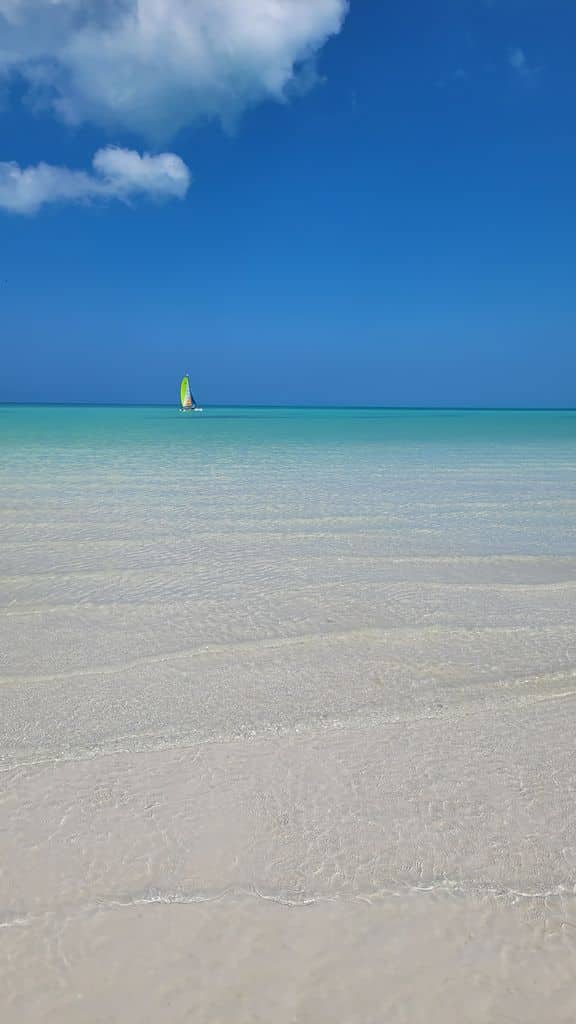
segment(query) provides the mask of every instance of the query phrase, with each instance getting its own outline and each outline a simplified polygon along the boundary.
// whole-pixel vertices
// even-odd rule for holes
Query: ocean
[[[0,879],[0,1012],[10,1024],[186,1021],[293,1024],[491,1024],[499,1020],[555,1024],[574,1021],[576,944],[576,411],[211,408],[195,415],[164,407],[0,406],[0,831],[2,849]]]

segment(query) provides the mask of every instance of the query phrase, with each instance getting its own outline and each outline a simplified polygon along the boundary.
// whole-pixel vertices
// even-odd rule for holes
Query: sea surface
[[[180,1023],[273,1024],[562,1024],[576,1020],[576,412],[335,409],[211,408],[194,415],[163,407],[0,406],[0,974],[0,1016],[11,1024]]]

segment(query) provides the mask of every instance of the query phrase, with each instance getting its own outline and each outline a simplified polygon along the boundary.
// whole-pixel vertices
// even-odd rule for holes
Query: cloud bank
[[[89,173],[43,163],[23,168],[14,162],[0,162],[0,208],[19,214],[33,214],[46,204],[58,202],[85,202],[115,199],[128,202],[134,197],[141,196],[158,200],[170,198],[184,198],[190,184],[190,172],[181,158],[171,152],[151,155],[116,147],[107,147],[97,151],[92,162],[93,171]]]
[[[134,131],[156,143],[165,141],[186,125],[203,118],[218,118],[225,124],[233,123],[245,109],[265,99],[283,100],[298,81],[302,68],[309,81],[313,56],[329,37],[339,31],[347,9],[347,0],[0,0],[0,75],[20,77],[37,103],[49,105],[64,121],[75,125],[86,121]]]

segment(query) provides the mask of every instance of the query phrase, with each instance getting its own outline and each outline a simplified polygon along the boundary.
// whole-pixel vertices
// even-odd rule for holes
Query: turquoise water
[[[174,529],[187,543],[194,542],[194,528],[208,528],[235,529],[292,531],[307,521],[329,534],[343,517],[352,534],[376,529],[379,551],[391,553],[576,553],[574,524],[576,471],[576,412],[256,408],[209,408],[198,414],[182,414],[177,408],[141,407],[4,406],[0,408],[0,465],[3,475],[4,528],[12,531],[27,521],[31,530],[45,511],[54,517],[53,529],[70,525],[74,504],[87,529],[92,520],[98,530],[119,515],[125,528],[145,532],[174,517]]]
[[[0,438],[3,446],[66,445],[85,445],[92,449],[101,444],[186,445],[193,444],[226,446],[292,444],[316,445],[395,444],[415,445],[450,444],[459,447],[463,444],[507,445],[512,444],[571,446],[576,442],[576,411],[431,410],[352,408],[347,409],[256,407],[205,408],[201,414],[181,414],[177,408],[152,406],[0,406]]]

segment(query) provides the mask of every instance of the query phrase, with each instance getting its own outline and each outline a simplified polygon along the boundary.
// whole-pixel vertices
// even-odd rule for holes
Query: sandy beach
[[[571,1023],[576,1008],[576,828],[574,754],[576,699],[576,549],[573,451],[576,415],[541,421],[426,416],[216,412],[193,425],[158,410],[95,410],[89,429],[76,410],[42,411],[24,427],[16,409],[3,414],[2,550],[0,556],[1,743],[0,1010],[10,1024],[182,1021],[375,1024]]]

